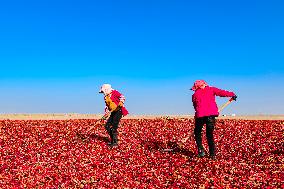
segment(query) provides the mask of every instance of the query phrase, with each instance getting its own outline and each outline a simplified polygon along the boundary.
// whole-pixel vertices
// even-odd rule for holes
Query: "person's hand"
[[[109,114],[105,114],[101,119],[102,120],[106,120],[109,116]]]
[[[123,107],[124,103],[123,105],[123,102],[120,101],[118,105],[119,107]]]
[[[236,101],[237,97],[236,95],[231,98],[235,101]]]

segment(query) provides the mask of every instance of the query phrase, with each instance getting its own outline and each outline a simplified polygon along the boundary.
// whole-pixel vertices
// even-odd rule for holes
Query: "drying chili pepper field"
[[[103,126],[98,125],[91,133],[85,134],[86,130],[98,120],[92,119],[81,119],[73,120],[17,120],[0,120],[0,188],[284,188],[284,121],[240,120],[229,120],[218,119],[215,130],[215,139],[217,150],[216,161],[211,160],[206,156],[202,158],[196,157],[196,149],[193,137],[184,143],[180,143],[182,139],[193,133],[194,123],[193,119],[123,119],[119,129],[119,146],[115,148],[107,147],[108,137]],[[202,136],[206,148],[206,137]]]

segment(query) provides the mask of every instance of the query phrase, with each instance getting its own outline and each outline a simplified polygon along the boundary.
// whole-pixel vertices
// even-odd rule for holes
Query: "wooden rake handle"
[[[87,133],[93,129],[95,127],[103,120],[107,120],[109,117],[111,113],[110,113],[106,116],[104,116],[94,123],[94,125],[89,128],[86,133]]]
[[[230,98],[227,102],[220,107],[219,106],[218,112],[220,112],[234,100],[233,98]]]
[[[94,125],[89,128],[86,132],[87,133],[88,133],[93,129],[100,123],[101,119],[100,119],[94,123]]]

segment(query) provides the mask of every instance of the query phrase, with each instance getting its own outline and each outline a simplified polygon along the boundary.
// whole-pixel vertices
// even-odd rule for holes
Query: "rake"
[[[93,129],[103,120],[105,120],[105,118],[103,117],[98,120],[85,132],[85,134],[78,133],[76,133],[76,136],[82,140],[83,140],[83,141],[87,139],[87,138],[89,138],[84,135],[87,134]]]

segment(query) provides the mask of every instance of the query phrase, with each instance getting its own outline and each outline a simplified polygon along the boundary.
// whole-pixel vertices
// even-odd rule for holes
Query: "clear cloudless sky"
[[[0,2],[0,113],[102,113],[104,108],[103,96],[97,92],[103,83],[109,83],[127,97],[126,105],[132,114],[194,114],[191,99],[192,91],[189,90],[195,80],[204,79],[211,85],[223,89],[234,91],[238,96],[238,100],[226,108],[223,113],[228,114],[284,114],[284,0],[240,0],[236,1],[220,0],[211,1],[177,0],[76,0],[10,0]],[[220,106],[228,98],[217,98],[217,102]]]

